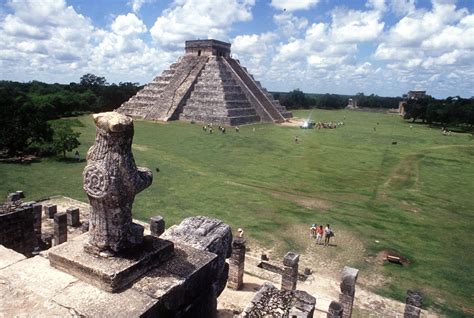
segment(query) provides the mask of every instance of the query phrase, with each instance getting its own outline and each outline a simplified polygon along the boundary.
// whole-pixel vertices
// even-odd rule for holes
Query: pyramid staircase
[[[193,120],[203,122],[209,122],[218,123],[224,125],[238,125],[255,122],[259,122],[260,118],[248,100],[241,88],[234,79],[231,73],[223,62],[223,58],[219,57],[210,57],[209,61],[195,84],[194,89],[186,103],[179,118],[186,120]]]

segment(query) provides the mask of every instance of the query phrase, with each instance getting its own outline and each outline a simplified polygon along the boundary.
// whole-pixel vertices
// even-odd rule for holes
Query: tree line
[[[445,99],[436,99],[430,96],[425,97],[425,98],[413,99],[408,100],[405,107],[405,113],[404,118],[413,121],[420,120],[424,123],[431,125],[429,126],[436,125],[446,128],[457,128],[461,130],[466,130],[473,131],[474,125],[474,97],[467,99],[462,98],[458,96],[454,97],[449,97]]]
[[[307,94],[298,89],[295,89],[287,93],[277,92],[273,94],[274,98],[278,100],[289,109],[298,109],[302,108],[307,109],[313,108],[330,109],[342,109],[347,107],[349,98],[356,100],[359,107],[370,108],[382,108],[386,109],[393,108],[398,108],[398,103],[401,98],[397,97],[382,97],[374,94],[368,95],[364,95],[364,93],[358,93],[354,95],[324,94]]]
[[[119,107],[124,102],[137,93],[140,88],[139,84],[128,82],[116,84],[109,84],[104,77],[97,76],[93,74],[85,74],[80,79],[79,83],[61,84],[49,84],[36,81],[24,83],[9,81],[0,81],[0,155],[11,156],[22,154],[48,155],[62,153],[64,157],[67,151],[71,151],[79,145],[78,134],[72,129],[71,125],[61,124],[51,121],[62,117],[73,116],[91,112],[109,111]],[[70,121],[77,125],[79,121]]]

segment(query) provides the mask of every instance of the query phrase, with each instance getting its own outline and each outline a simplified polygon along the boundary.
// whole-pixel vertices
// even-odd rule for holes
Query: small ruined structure
[[[245,239],[242,237],[236,237],[232,243],[232,252],[231,256],[229,260],[229,277],[227,287],[236,290],[240,290],[243,286],[243,280],[245,265],[246,243]],[[239,230],[239,234],[241,233]]]
[[[185,55],[161,74],[129,100],[120,106],[116,111],[130,116],[153,120],[165,121],[178,119],[183,120],[226,125],[238,125],[262,122],[271,122],[280,123],[293,116],[276,100],[272,96],[237,60],[232,58],[230,48],[232,44],[210,39],[206,40],[185,41]]]
[[[244,310],[239,317],[295,317],[308,318],[313,317],[316,303],[316,299],[305,291],[295,290],[279,290],[270,283],[266,282],[262,286],[251,301]]]

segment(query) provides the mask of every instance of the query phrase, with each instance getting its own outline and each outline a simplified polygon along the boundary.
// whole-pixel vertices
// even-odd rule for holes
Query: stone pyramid
[[[262,122],[273,122],[278,123],[292,117],[291,113],[268,93],[239,62],[230,56],[230,44],[215,40],[197,40],[185,42],[185,55],[126,102],[119,107],[117,111],[124,114],[149,120],[165,121],[178,119],[183,120],[226,125],[238,125]]]

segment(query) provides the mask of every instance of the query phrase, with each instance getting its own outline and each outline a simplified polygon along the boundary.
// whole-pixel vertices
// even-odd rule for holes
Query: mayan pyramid
[[[159,76],[119,107],[117,111],[124,114],[149,120],[165,121],[178,119],[183,120],[226,125],[238,125],[262,122],[271,122],[280,123],[292,117],[291,113],[268,93],[238,61],[230,56],[230,43],[213,40],[185,41],[185,55],[181,57]]]

